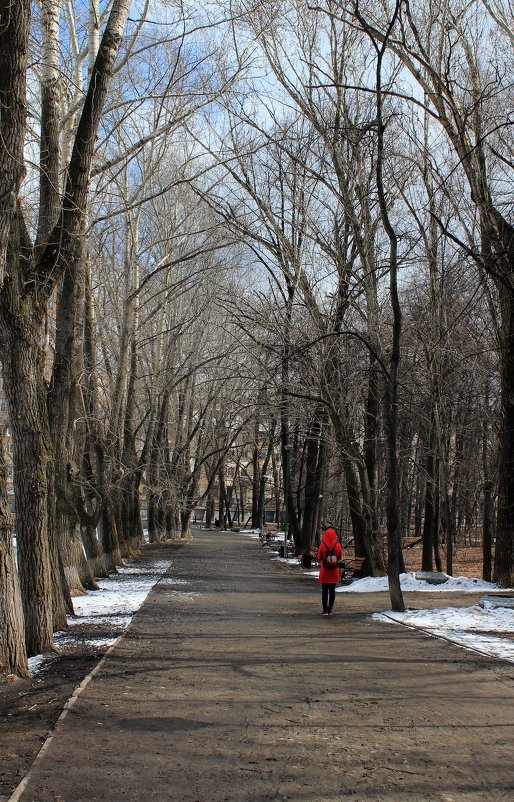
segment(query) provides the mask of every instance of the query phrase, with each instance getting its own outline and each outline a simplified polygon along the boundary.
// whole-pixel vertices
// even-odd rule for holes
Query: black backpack
[[[329,549],[327,544],[322,540],[322,544],[324,545],[326,550],[324,554],[322,559],[323,565],[326,569],[334,569],[338,568],[338,561],[337,557],[335,553],[335,548]]]

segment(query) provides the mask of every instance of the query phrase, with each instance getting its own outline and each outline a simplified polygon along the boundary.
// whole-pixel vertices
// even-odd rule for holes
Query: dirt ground
[[[5,802],[28,771],[47,736],[52,730],[66,702],[84,678],[100,660],[105,648],[93,648],[87,644],[88,632],[84,629],[84,641],[54,657],[44,673],[28,680],[0,683],[0,802]],[[455,561],[454,575],[480,576],[480,549],[458,549]],[[418,799],[465,800],[485,799],[506,801],[514,797],[514,776],[512,776],[512,796],[502,791],[488,795],[477,794],[473,788],[467,793],[463,784],[463,791],[451,796],[440,796],[420,795]],[[375,773],[384,759],[378,744],[374,755],[363,745],[365,756],[365,765],[361,772],[360,781],[362,785],[364,775]],[[273,771],[275,757],[268,755],[265,762],[262,755],[255,755],[255,760],[249,760],[245,771]],[[139,562],[170,555],[170,547],[165,544],[145,548]],[[410,571],[419,568],[419,548],[407,551],[407,565]],[[415,769],[407,767],[398,755],[398,767],[381,769],[387,778],[389,771],[407,774]],[[378,700],[368,699],[360,709],[364,720],[374,710]],[[261,799],[310,799],[322,802],[314,796],[292,796],[286,795],[254,797]],[[508,683],[512,693],[512,673],[500,667],[499,672],[501,682]],[[276,709],[271,698],[267,718],[267,726],[273,726]],[[327,802],[333,799],[378,799],[383,797],[361,796],[352,797],[347,795],[327,798]],[[281,567],[273,564],[273,582],[280,582]],[[232,588],[220,581],[214,592],[229,592]],[[383,799],[408,799],[412,802],[417,802],[417,798],[402,795],[395,797],[385,795]],[[197,799],[201,802],[210,802],[211,797],[192,794],[191,799]],[[166,799],[180,799],[175,796],[158,797],[152,797],[162,802]],[[358,614],[358,607],[366,603],[362,600],[357,600],[354,615]],[[488,707],[484,718],[492,722],[491,711]],[[235,793],[226,799],[248,799]],[[105,799],[120,799],[114,792]],[[453,744],[458,751],[465,748],[463,744]],[[484,689],[487,676],[486,671],[481,679]],[[122,752],[126,746],[121,740],[119,747]],[[429,740],[425,744],[428,762]],[[506,747],[512,749],[512,741],[506,741]],[[224,799],[215,795],[213,790],[212,799]],[[425,606],[433,606],[432,598]],[[394,727],[394,719],[386,727]],[[62,799],[51,795],[47,799]],[[265,559],[264,553],[260,551],[259,556]],[[180,554],[189,554],[189,548]],[[485,664],[490,665],[492,661],[485,660]],[[500,749],[498,761],[502,758]],[[317,626],[315,618],[312,625]],[[504,777],[501,782],[505,788]],[[87,798],[79,795],[77,799]]]
[[[482,578],[482,552],[481,548],[465,546],[458,546],[455,551],[453,561],[453,576],[461,576],[478,578]],[[406,548],[403,550],[404,560],[408,571],[419,571],[421,567],[421,545],[418,544],[412,548]],[[446,558],[443,550],[441,556],[443,564],[444,571]]]

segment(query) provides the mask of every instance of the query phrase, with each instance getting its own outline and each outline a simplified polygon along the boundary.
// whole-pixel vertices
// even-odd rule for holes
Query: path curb
[[[82,681],[65,704],[51,731],[44,742],[27,773],[16,788],[11,796],[7,798],[7,802],[18,802],[27,787],[35,768],[41,760],[49,747],[56,734],[62,726],[65,719],[80,697],[82,693],[102,667],[104,662],[126,633],[122,633],[108,648],[100,660],[92,670]]]

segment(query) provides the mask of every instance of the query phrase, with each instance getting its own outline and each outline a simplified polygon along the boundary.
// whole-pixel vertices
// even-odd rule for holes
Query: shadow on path
[[[418,633],[373,622],[368,613],[389,607],[386,594],[337,594],[336,615],[330,620],[321,618],[318,584],[273,562],[259,544],[241,534],[197,531],[192,542],[175,554],[172,567],[148,597],[124,637],[108,655],[57,729],[30,773],[25,791],[16,797],[23,802],[131,802],[277,802],[281,800],[325,802],[340,800],[399,802],[474,802],[480,800],[513,801],[514,689],[510,667]]]

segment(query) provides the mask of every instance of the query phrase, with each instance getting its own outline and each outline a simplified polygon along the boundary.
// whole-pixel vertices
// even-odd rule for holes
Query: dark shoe
[[[326,617],[326,616],[330,616],[329,615],[328,611],[324,611],[323,610],[322,615]]]

